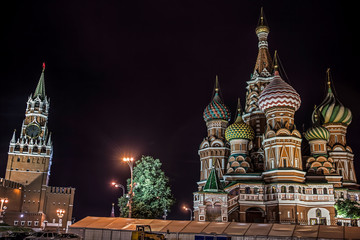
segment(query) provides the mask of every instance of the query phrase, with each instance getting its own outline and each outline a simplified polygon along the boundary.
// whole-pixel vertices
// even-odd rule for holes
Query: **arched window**
[[[20,151],[20,145],[16,144],[18,145],[15,145],[15,151]]]
[[[36,153],[38,152],[38,147],[35,146],[33,149],[33,152]]]
[[[19,158],[17,158],[17,162],[20,162],[21,159]]]
[[[317,194],[317,189],[315,188],[313,188],[313,194]]]
[[[40,106],[40,102],[38,101],[35,102],[35,107],[39,107]]]
[[[254,194],[259,194],[259,188],[255,187],[254,190]]]
[[[298,188],[298,193],[301,193],[301,187]]]
[[[324,188],[323,190],[323,194],[328,194],[327,188]]]
[[[276,193],[276,189],[275,186],[272,186],[272,193]]]
[[[245,190],[245,194],[250,194],[251,193],[250,188],[251,187],[246,187]]]
[[[295,191],[293,186],[290,186],[289,189],[289,193],[294,193]]]
[[[281,193],[286,193],[286,186],[281,186]]]
[[[27,161],[27,163],[30,163],[30,158],[28,158]]]
[[[302,188],[302,193],[305,194],[306,192],[305,191],[305,187]]]
[[[24,146],[23,148],[23,152],[28,152],[28,146]]]

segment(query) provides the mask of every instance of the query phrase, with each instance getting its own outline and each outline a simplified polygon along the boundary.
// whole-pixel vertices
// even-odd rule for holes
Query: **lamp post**
[[[10,201],[6,198],[1,198],[0,201],[1,207],[0,205],[1,209],[0,207],[0,213],[1,217],[0,221],[1,223],[5,222],[3,220],[6,208],[8,207],[4,206],[4,202],[5,204],[9,202]]]
[[[129,195],[129,218],[133,217],[132,216],[132,199],[134,194],[133,193],[133,166],[134,160],[131,156],[131,158],[123,158],[123,161],[127,163],[129,165],[131,176],[130,190]]]
[[[116,188],[121,188],[122,190],[122,196],[126,195],[125,194],[125,187],[121,184],[114,182],[113,182],[110,184]],[[120,205],[119,204],[120,209],[119,207],[120,214],[120,218],[122,214],[122,210]]]
[[[65,210],[63,209],[58,209],[57,211],[57,215],[59,220],[58,227],[58,231],[59,233],[59,229],[60,221],[64,215],[65,214]]]
[[[194,220],[193,219],[193,213],[192,209],[189,208],[185,206],[184,205],[183,209],[189,211],[190,211],[190,221]]]

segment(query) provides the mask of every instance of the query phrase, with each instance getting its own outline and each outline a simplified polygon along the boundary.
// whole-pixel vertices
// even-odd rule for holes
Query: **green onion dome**
[[[330,136],[330,134],[328,130],[324,127],[320,126],[314,126],[312,127],[306,131],[304,135],[305,137],[308,141],[315,140],[319,139],[328,141]]]
[[[230,125],[226,128],[225,135],[226,141],[230,141],[234,139],[244,139],[253,140],[255,135],[254,131],[251,126],[245,123],[241,115],[240,100],[238,103],[238,115],[234,123]]]
[[[347,126],[351,123],[352,119],[352,114],[350,110],[351,109],[346,108],[336,97],[333,92],[333,90],[331,86],[330,80],[328,78],[328,91],[326,96],[323,102],[318,106],[318,110],[319,110],[323,118],[324,119],[323,124],[337,123],[345,124]],[[313,122],[314,120],[314,112],[313,114]]]
[[[330,133],[326,128],[322,126],[323,120],[323,118],[318,108],[315,105],[315,109],[312,118],[313,116],[313,126],[305,132],[304,136],[308,141],[315,140],[324,140],[328,141],[330,137]]]

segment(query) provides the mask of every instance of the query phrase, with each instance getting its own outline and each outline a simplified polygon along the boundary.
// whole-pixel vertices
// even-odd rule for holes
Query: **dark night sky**
[[[299,130],[304,123],[308,127],[313,106],[320,103],[324,97],[326,68],[331,67],[337,93],[343,104],[353,111],[353,122],[349,127],[348,142],[354,151],[358,178],[360,178],[359,148],[360,122],[359,86],[355,85],[357,81],[359,47],[355,35],[358,28],[357,10],[347,1],[240,1],[236,0],[218,1],[181,1],[165,0],[141,2],[136,1],[11,1],[0,9],[0,70],[1,74],[0,115],[0,176],[4,176],[7,159],[8,146],[14,129],[20,129],[28,96],[34,91],[41,72],[41,65],[44,60],[47,65],[45,76],[47,94],[51,99],[49,126],[53,133],[54,151],[50,185],[76,187],[74,215],[77,220],[88,215],[105,216],[110,215],[111,205],[122,192],[117,189],[112,189],[109,184],[113,178],[124,184],[129,175],[128,166],[121,163],[120,158],[129,153],[138,158],[143,154],[160,158],[166,174],[169,178],[177,201],[170,214],[170,219],[188,219],[188,213],[180,210],[181,204],[192,204],[192,192],[196,190],[196,182],[199,178],[199,158],[197,154],[198,147],[206,133],[206,127],[202,117],[203,110],[210,101],[216,74],[218,73],[225,103],[234,111],[237,97],[244,103],[246,82],[253,70],[257,53],[257,38],[254,32],[262,5],[270,28],[269,43],[271,54],[277,49],[290,82],[302,97],[302,105],[295,117]]]

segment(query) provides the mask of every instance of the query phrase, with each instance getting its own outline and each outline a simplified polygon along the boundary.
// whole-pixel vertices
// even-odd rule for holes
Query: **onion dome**
[[[238,114],[236,119],[234,123],[227,127],[225,133],[225,137],[227,141],[230,141],[234,139],[244,139],[253,140],[255,135],[253,130],[252,127],[244,122],[242,117],[241,114],[242,113],[241,108],[240,99],[238,99]]]
[[[324,119],[323,124],[335,123],[339,123],[344,124],[347,126],[351,123],[352,119],[352,115],[351,110],[347,108],[338,100],[334,94],[333,88],[331,84],[330,77],[330,69],[327,70],[327,74],[328,82],[327,80],[328,89],[327,94],[325,98],[322,103],[318,106],[318,110],[319,110],[323,118]],[[313,122],[314,120],[314,112],[313,114]]]
[[[203,115],[205,122],[207,122],[213,120],[223,120],[230,121],[231,115],[231,114],[228,108],[223,102],[219,94],[219,87],[218,78],[216,75],[215,92],[214,97],[213,97],[211,102],[210,103],[205,109]]]
[[[315,109],[314,119],[315,121],[313,127],[312,127],[305,132],[304,136],[308,141],[321,139],[319,140],[324,140],[328,141],[330,137],[330,133],[325,127],[321,126],[321,122],[320,120],[321,116],[319,110],[317,109]]]
[[[301,104],[301,100],[300,96],[293,87],[284,81],[279,74],[278,70],[277,59],[277,52],[275,52],[274,61],[275,59],[275,69],[274,78],[265,88],[260,95],[259,100],[259,106],[261,110],[265,112],[268,109],[275,107],[287,107],[292,108],[296,111],[298,110]]]

